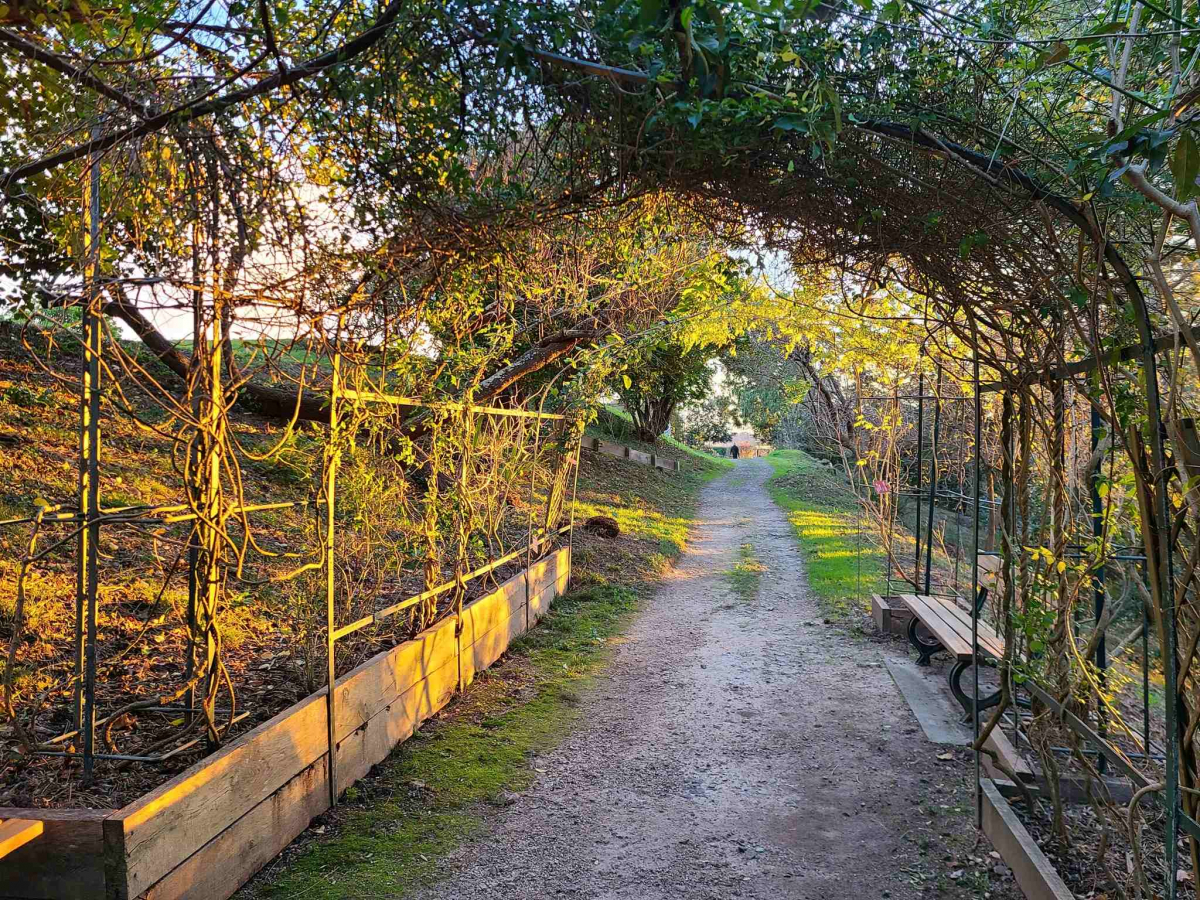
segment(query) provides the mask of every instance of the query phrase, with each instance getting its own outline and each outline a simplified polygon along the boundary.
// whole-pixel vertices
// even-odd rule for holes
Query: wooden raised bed
[[[878,594],[872,594],[872,616],[877,630],[884,634],[906,635],[908,623],[914,615],[903,603],[899,597],[883,597]]]
[[[42,821],[44,833],[0,859],[0,897],[30,900],[224,900],[329,808],[326,690],[322,689],[256,727],[140,799],[119,810],[0,809],[0,819],[18,818]],[[547,556],[464,609],[460,631],[458,616],[451,616],[416,637],[370,659],[337,680],[335,735],[339,789],[343,790],[365,774],[505,651],[513,639],[539,620],[567,584],[571,564],[566,547]]]
[[[981,779],[983,810],[983,830],[1012,871],[1017,883],[1028,900],[1074,900],[1074,896],[991,780]]]

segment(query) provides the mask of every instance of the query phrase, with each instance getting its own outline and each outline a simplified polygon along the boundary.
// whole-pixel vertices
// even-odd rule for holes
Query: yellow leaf
[[[1067,565],[1065,561],[1059,561],[1057,565],[1057,571],[1061,574],[1065,572]]]
[[[47,507],[51,504],[43,497],[40,496],[35,498],[33,502],[35,506],[40,507]]]

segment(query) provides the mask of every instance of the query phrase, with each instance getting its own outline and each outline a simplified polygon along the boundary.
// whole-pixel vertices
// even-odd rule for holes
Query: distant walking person
[[[736,443],[731,445],[730,455],[732,459],[738,459],[740,454],[739,449]]]

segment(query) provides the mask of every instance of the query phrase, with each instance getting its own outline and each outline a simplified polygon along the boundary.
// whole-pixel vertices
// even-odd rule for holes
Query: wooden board
[[[43,834],[43,823],[39,820],[19,818],[0,819],[0,859],[1,859]]]
[[[326,718],[327,703],[323,689],[272,718],[107,819],[104,825],[106,845],[119,866],[116,900],[135,898],[277,790],[326,752],[328,740]]]
[[[306,828],[311,820],[328,808],[327,756],[323,756],[178,866],[145,894],[146,900],[202,900],[230,895]],[[452,652],[438,654],[439,668],[432,671],[413,667],[410,678],[394,682],[412,681],[400,696],[379,707],[373,716],[338,742],[338,779],[342,790],[364,776],[424,721],[446,705],[456,691],[458,680],[457,655]],[[425,642],[444,630],[453,639],[457,619],[452,617],[407,644]],[[382,656],[395,666],[397,657],[412,659],[413,654],[396,654],[405,644]],[[368,683],[359,680],[356,685],[360,690]]]
[[[462,687],[468,686],[474,679],[476,673],[489,667],[506,651],[513,640],[526,630],[526,596],[525,577],[523,573],[510,579],[494,592],[473,602],[463,610],[463,626],[460,636],[461,671]]]
[[[569,548],[563,548],[535,564],[530,570],[530,619],[535,622],[545,615],[555,597],[566,592],[570,570]]]
[[[906,605],[944,646],[948,651],[962,660],[971,660],[971,616],[947,598],[930,597],[922,595],[905,594],[900,597]],[[995,658],[1003,657],[1003,642],[990,626],[981,621],[977,625],[980,651]]]
[[[445,706],[456,693],[459,682],[458,660],[454,657],[440,669],[428,674],[352,734],[338,743],[338,777],[339,791],[343,791],[385,759],[397,745],[407,739],[420,724]]]
[[[0,819],[37,817],[44,829],[38,838],[15,849],[0,860],[0,897],[24,900],[60,900],[64,898],[104,898],[106,887],[102,822],[114,810],[0,808]]]
[[[999,727],[992,729],[984,746],[996,752],[997,756],[1024,782],[1032,782],[1035,776],[1033,771],[1013,745],[1006,734]],[[981,759],[985,769],[997,779],[1008,779],[1007,775],[997,768],[989,755],[982,754]]]
[[[1025,896],[1029,900],[1075,900],[1073,895],[990,779],[983,779],[980,784],[983,795],[983,829],[1005,861]]]
[[[230,896],[308,827],[312,819],[329,809],[327,757],[323,755],[318,761],[295,776],[276,792],[228,827],[146,891],[141,900],[216,900]]]
[[[606,441],[598,441],[596,449],[600,452],[608,455],[620,458],[626,458],[628,453],[629,448],[623,445],[618,444]]]
[[[907,626],[913,615],[911,611],[902,603],[894,605],[890,602],[897,598],[884,598],[877,594],[872,594],[872,616],[877,629],[882,633],[888,633],[902,635],[906,633]]]
[[[335,736],[338,741],[344,740],[426,676],[455,661],[457,652],[456,617],[449,617],[393,649],[377,655],[339,678],[335,698]]]

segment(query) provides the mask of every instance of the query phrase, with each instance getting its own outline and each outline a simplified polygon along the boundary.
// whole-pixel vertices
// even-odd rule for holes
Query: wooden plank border
[[[585,436],[582,441],[582,448],[640,464],[647,465],[666,471],[678,472],[682,470],[682,464],[680,460],[662,458],[653,453],[644,452],[616,442],[603,440],[595,437]]]
[[[0,808],[0,819],[18,818],[39,820],[43,825],[43,832],[37,839],[14,850],[0,861],[0,897],[24,900],[60,900],[65,897],[76,898],[104,897],[106,888],[102,823],[114,810]]]
[[[1017,883],[1028,900],[1075,900],[1073,895],[995,785],[988,779],[981,779],[980,783],[983,796],[983,829],[1014,874]]]
[[[329,807],[327,705],[322,688],[121,810],[0,809],[0,817],[43,821],[46,833],[0,860],[0,897],[21,900],[221,900],[230,896]],[[569,548],[560,548],[466,607],[461,618],[453,615],[414,638],[376,656],[338,679],[335,727],[339,788],[343,790],[370,770],[507,649],[512,641],[544,615],[553,599],[565,590],[570,570]],[[525,603],[527,577],[531,602]]]

